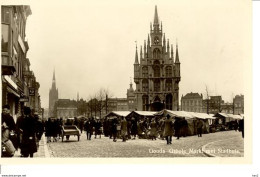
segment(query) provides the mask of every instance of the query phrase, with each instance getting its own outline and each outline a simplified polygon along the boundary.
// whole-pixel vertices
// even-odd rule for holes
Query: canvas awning
[[[166,116],[168,114],[171,116],[175,117],[179,117],[188,118],[188,119],[190,118],[194,118],[194,117],[193,115],[188,113],[189,112],[181,111],[174,111],[165,109],[155,114],[156,115],[162,115]]]
[[[195,117],[202,119],[214,119],[216,118],[212,116],[214,115],[211,115],[204,113],[189,112],[188,113],[194,116]]]
[[[105,116],[108,117],[114,116],[119,117],[125,117],[130,114],[130,111],[113,111],[109,113]]]

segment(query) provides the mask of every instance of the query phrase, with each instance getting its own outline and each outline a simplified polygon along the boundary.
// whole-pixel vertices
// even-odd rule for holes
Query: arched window
[[[154,90],[155,92],[159,92],[160,90],[160,81],[161,80],[158,79],[154,80]]]
[[[148,92],[148,80],[147,79],[143,79],[142,82],[142,91],[144,92]]]
[[[155,59],[159,59],[160,57],[161,52],[160,51],[158,48],[155,48],[153,51],[153,58]]]
[[[166,77],[172,77],[172,70],[171,66],[167,66],[166,69]]]
[[[160,67],[157,65],[156,65],[153,67],[154,71],[154,77],[160,77]]]
[[[166,81],[166,91],[171,91],[172,89],[172,80],[168,79]]]
[[[166,97],[166,109],[172,110],[172,95],[170,94],[169,93]]]
[[[149,102],[148,95],[143,95],[142,98],[143,107],[143,111],[147,111],[149,107]]]
[[[147,68],[146,66],[142,68],[142,76],[143,78],[147,78],[148,76],[148,66]]]

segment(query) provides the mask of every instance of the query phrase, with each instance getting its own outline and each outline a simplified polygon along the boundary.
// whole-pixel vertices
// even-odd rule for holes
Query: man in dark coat
[[[126,142],[127,130],[127,122],[125,118],[126,117],[122,117],[121,124],[121,131],[122,141],[125,142]]]
[[[137,131],[137,121],[135,117],[132,117],[131,122],[131,134],[133,137],[133,139],[135,139],[138,132]]]
[[[117,140],[116,141],[117,135],[117,129],[118,121],[116,117],[112,119],[111,126],[111,132],[113,136],[113,141],[116,142]]]
[[[198,137],[202,137],[202,134],[203,122],[201,119],[198,119],[197,127]]]
[[[37,148],[39,148],[39,143],[43,134],[44,130],[44,128],[43,124],[38,115],[39,114],[35,114],[34,116],[36,123],[36,136],[37,140],[36,138],[37,142]]]
[[[167,118],[165,121],[164,131],[164,135],[166,138],[167,144],[172,144],[173,127],[173,123],[171,118],[169,114],[168,113]]]
[[[175,135],[177,138],[178,140],[180,138],[180,134],[181,124],[181,118],[176,117],[175,119],[174,126]]]
[[[99,136],[100,134],[100,139],[101,137],[101,130],[102,124],[100,120],[98,119],[94,122],[95,132],[95,140],[98,134]]]
[[[239,131],[243,132],[242,133],[242,138],[244,138],[244,118],[241,120],[239,120]]]
[[[4,125],[4,128],[8,128],[10,132],[11,131],[15,131],[16,126],[15,125],[14,119],[13,118],[10,114],[10,107],[9,105],[5,105],[4,107],[3,105],[2,116],[2,128]]]
[[[52,131],[51,118],[48,118],[48,120],[45,124],[45,135],[47,138],[47,143],[51,142]]]
[[[25,107],[24,110],[24,117],[22,120],[21,131],[22,129],[22,135],[21,152],[25,158],[30,156],[32,158],[34,153],[37,152],[36,139],[36,121],[32,115],[31,117],[31,110],[29,107]]]
[[[131,129],[132,125],[131,120],[128,119],[127,122],[127,139],[131,139]]]
[[[88,119],[85,124],[85,128],[87,136],[87,140],[91,140],[91,137],[93,133],[93,119],[91,118],[92,119]]]
[[[3,105],[2,116],[2,135],[2,143],[4,142],[8,142],[6,141],[11,140],[12,143],[15,149],[19,148],[18,147],[18,143],[15,132],[16,127],[15,124],[13,117],[10,114],[10,107],[9,105],[5,105],[4,107]],[[2,157],[10,157],[14,155],[8,155],[4,153],[2,153]],[[3,146],[2,149],[3,151]]]

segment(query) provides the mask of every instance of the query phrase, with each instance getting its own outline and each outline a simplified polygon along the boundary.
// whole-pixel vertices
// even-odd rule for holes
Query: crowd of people
[[[23,115],[18,117],[16,123],[15,122],[13,118],[10,114],[10,106],[8,105],[4,105],[2,109],[2,152],[1,156],[4,157],[12,157],[19,148],[20,150],[20,156],[23,157],[30,157],[32,158],[34,154],[37,150],[39,146],[39,142],[44,132],[44,126],[37,113],[32,114],[32,110],[28,107],[24,107],[23,111]]]
[[[22,116],[18,117],[15,124],[13,117],[10,114],[10,105],[4,105],[2,111],[2,157],[11,157],[14,155],[14,151],[20,149],[21,157],[33,157],[33,155],[37,150],[39,146],[39,142],[41,139],[44,132],[47,139],[47,143],[59,141],[62,135],[62,126],[71,125],[76,125],[82,134],[85,130],[87,140],[91,140],[91,137],[97,138],[101,138],[101,134],[111,139],[115,142],[120,138],[124,142],[131,139],[134,140],[138,137],[140,139],[148,139],[155,140],[158,138],[165,139],[167,144],[172,144],[172,137],[175,136],[177,140],[181,137],[187,136],[188,128],[188,123],[185,118],[171,117],[169,114],[164,117],[145,118],[147,117],[136,118],[134,117],[126,119],[125,117],[106,117],[102,120],[93,118],[70,118],[66,119],[60,118],[50,118],[46,121],[40,120],[37,113],[32,114],[30,107],[24,107]],[[197,136],[202,138],[204,124],[202,119],[198,119],[195,127]],[[244,137],[244,121],[243,119],[234,126],[236,131],[238,130],[242,132],[242,137]]]

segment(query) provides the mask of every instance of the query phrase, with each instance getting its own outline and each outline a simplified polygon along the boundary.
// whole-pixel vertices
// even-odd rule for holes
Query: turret
[[[144,40],[144,58],[148,57],[147,56],[146,44],[146,40]]]
[[[176,44],[176,55],[175,59],[176,73],[176,77],[180,77],[180,64],[178,50],[178,44]]]
[[[175,59],[172,57],[174,57],[173,52],[173,45],[171,45],[171,59]]]
[[[169,59],[170,57],[170,52],[169,39],[167,39],[167,55]]]
[[[139,83],[138,76],[139,78],[139,63],[138,58],[137,45],[136,46],[135,60],[134,67],[134,79],[135,83]]]
[[[143,60],[143,57],[142,46],[140,46],[140,63],[142,58]]]
[[[163,36],[163,53],[166,53],[166,46],[165,33]]]

